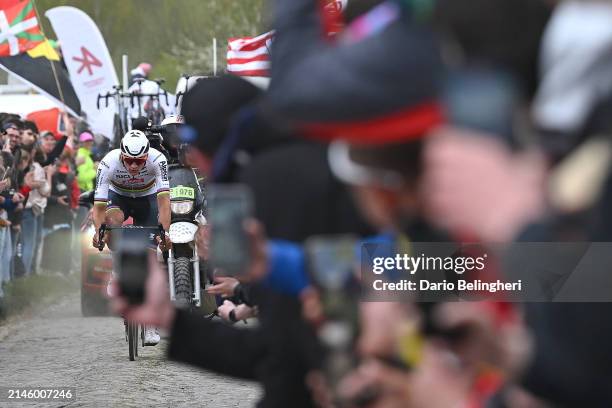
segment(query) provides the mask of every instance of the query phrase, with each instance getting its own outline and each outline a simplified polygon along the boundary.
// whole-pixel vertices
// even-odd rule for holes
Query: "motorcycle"
[[[196,234],[199,225],[206,225],[206,220],[203,215],[204,201],[204,196],[195,173],[192,168],[183,165],[179,163],[171,163],[168,168],[170,185],[171,224],[168,233],[172,244],[167,257],[169,286],[171,299],[178,307],[202,307],[202,302],[200,261],[197,252]]]

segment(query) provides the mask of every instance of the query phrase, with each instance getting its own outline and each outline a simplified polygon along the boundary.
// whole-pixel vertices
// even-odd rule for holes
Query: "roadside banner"
[[[79,9],[67,6],[61,6],[49,10],[44,14],[50,21],[60,43],[63,56],[74,89],[81,103],[81,109],[87,116],[87,121],[95,133],[99,133],[112,140],[113,135],[113,120],[116,108],[110,104],[108,108],[101,105],[99,110],[97,106],[98,95],[111,91],[113,86],[120,84],[110,55],[103,37],[95,23],[88,15]]]

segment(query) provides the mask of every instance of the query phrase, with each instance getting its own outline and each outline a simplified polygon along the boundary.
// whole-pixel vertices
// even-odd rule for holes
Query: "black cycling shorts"
[[[114,208],[120,208],[124,215],[124,220],[129,217],[133,217],[133,225],[140,226],[156,226],[159,224],[158,219],[158,215],[157,194],[151,194],[146,196],[133,198],[121,195],[111,190],[109,193],[107,204],[107,211],[108,211]]]

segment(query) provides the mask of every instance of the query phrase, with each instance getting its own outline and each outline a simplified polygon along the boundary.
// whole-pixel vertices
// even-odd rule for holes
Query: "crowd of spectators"
[[[2,287],[14,279],[40,273],[44,270],[66,274],[72,270],[71,241],[79,226],[76,218],[78,199],[81,192],[91,190],[95,179],[95,160],[104,153],[104,144],[97,144],[98,153],[95,157],[91,152],[94,138],[91,132],[86,129],[86,124],[62,114],[66,132],[62,133],[45,130],[41,132],[35,123],[10,113],[0,113],[1,134],[0,179],[0,269],[0,298],[4,293]]]
[[[115,310],[136,321],[169,330],[168,358],[226,375],[260,382],[264,391],[259,407],[509,407],[608,406],[612,405],[611,302],[595,303],[585,288],[579,302],[555,304],[557,290],[544,291],[543,303],[517,302],[505,300],[424,302],[407,294],[402,301],[359,302],[369,291],[361,278],[369,273],[366,263],[351,284],[340,285],[334,256],[324,251],[325,264],[317,270],[309,250],[312,236],[324,236],[330,246],[347,232],[365,240],[375,230],[377,243],[390,242],[398,252],[411,253],[417,243],[493,243],[506,249],[524,242],[610,241],[611,157],[612,5],[603,1],[501,0],[349,0],[346,16],[354,19],[332,40],[324,34],[329,22],[316,0],[273,0],[270,7],[275,37],[271,47],[271,83],[263,92],[237,76],[204,79],[185,95],[182,108],[188,126],[181,137],[194,146],[198,166],[214,183],[246,183],[253,191],[256,221],[244,226],[251,243],[251,264],[237,280],[216,278],[209,292],[226,296],[219,315],[231,321],[252,314],[236,303],[258,308],[259,326],[244,330],[173,306],[167,296],[167,277],[155,266],[151,268],[144,305],[128,305],[125,299],[114,298]],[[532,273],[560,273],[556,266],[576,266],[584,252],[567,249],[547,257],[559,263],[534,267],[498,262],[497,273],[522,268]],[[202,257],[207,258],[209,236],[204,227],[198,237]]]

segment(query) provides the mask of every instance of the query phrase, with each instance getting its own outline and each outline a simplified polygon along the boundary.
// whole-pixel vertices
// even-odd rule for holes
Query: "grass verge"
[[[4,297],[1,302],[0,307],[0,326],[4,319],[27,310],[31,308],[46,305],[63,296],[79,289],[80,285],[80,280],[78,274],[71,274],[65,275],[53,273],[47,273],[43,272],[42,274],[19,278],[8,283],[4,288]]]

